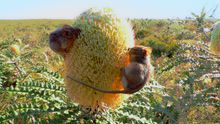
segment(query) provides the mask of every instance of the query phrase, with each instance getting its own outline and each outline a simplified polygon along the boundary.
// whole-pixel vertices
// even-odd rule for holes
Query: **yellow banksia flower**
[[[131,27],[127,21],[122,19],[118,17],[113,13],[111,9],[89,9],[80,15],[74,22],[73,27],[77,27],[81,29],[81,32],[70,51],[65,58],[65,82],[67,90],[68,96],[74,101],[85,107],[89,107],[93,109],[97,107],[102,108],[105,106],[109,107],[114,108],[120,104],[127,96],[120,94],[108,94],[99,92],[84,86],[75,82],[66,76],[68,76],[86,83],[87,84],[99,88],[107,90],[123,90],[123,88],[120,76],[120,69],[126,65],[126,56],[129,48],[134,47],[134,40],[133,31]]]

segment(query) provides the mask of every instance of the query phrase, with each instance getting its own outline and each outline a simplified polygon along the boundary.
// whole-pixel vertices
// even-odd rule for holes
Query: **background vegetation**
[[[219,123],[220,117],[220,57],[211,54],[208,49],[208,40],[202,29],[209,27],[215,22],[209,20],[205,20],[205,15],[202,14],[198,15],[194,14],[195,19],[183,20],[166,20],[136,19],[128,20],[132,23],[135,34],[137,44],[153,47],[152,58],[152,63],[155,67],[154,78],[141,91],[130,96],[120,107],[115,110],[108,109],[92,112],[88,109],[83,109],[78,105],[70,101],[66,94],[62,75],[63,67],[63,61],[61,57],[51,51],[48,46],[48,37],[49,33],[64,24],[71,24],[73,20],[4,20],[0,21],[0,123],[13,123],[17,124],[30,123],[82,123],[109,123],[113,124],[124,123],[135,123],[139,124],[143,123]]]

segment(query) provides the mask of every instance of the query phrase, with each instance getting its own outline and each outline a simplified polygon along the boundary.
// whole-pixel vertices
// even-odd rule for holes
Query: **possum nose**
[[[56,41],[57,37],[58,37],[56,33],[51,33],[49,37],[50,42],[52,42]]]
[[[59,47],[57,39],[58,37],[56,33],[52,32],[49,36],[49,44],[51,49],[55,51],[58,50],[58,46]]]

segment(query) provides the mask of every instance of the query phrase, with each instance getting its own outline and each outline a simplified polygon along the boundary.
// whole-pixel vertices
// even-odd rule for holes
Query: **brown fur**
[[[70,49],[73,45],[74,41],[76,40],[79,35],[81,31],[80,29],[76,28],[74,28],[68,25],[64,25],[63,27],[58,29],[50,34],[49,41],[50,39],[50,48],[55,52],[63,56],[64,58],[65,56],[65,55]]]

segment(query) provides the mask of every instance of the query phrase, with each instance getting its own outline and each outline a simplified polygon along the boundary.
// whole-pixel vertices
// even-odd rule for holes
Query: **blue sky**
[[[0,0],[0,19],[72,19],[78,15],[83,11],[89,8],[94,7],[111,7],[119,15],[126,18],[152,18],[156,19],[161,18],[177,18],[177,17],[181,18],[190,17],[192,12],[199,13],[204,6],[207,12],[212,13],[209,11],[217,6],[215,5],[219,5],[219,6],[214,16],[220,19],[220,0]]]

